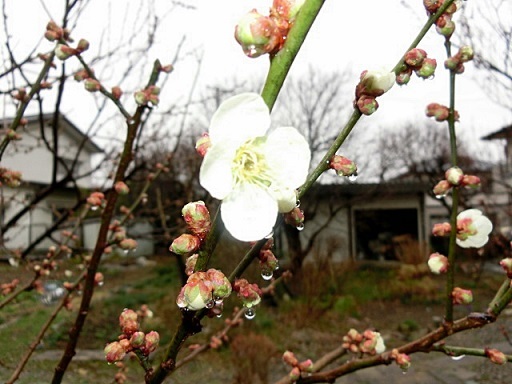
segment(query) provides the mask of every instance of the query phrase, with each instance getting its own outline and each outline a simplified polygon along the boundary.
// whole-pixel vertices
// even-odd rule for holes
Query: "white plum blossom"
[[[221,216],[225,226],[232,236],[242,241],[255,241],[263,238],[271,233],[279,212],[290,212],[296,205],[296,189],[306,180],[311,156],[309,146],[304,137],[293,127],[278,127],[267,134],[270,124],[269,110],[261,96],[255,93],[243,93],[228,99],[221,104],[210,121],[209,134],[211,145],[203,160],[200,171],[200,184],[215,198],[222,200],[221,209]]]
[[[492,222],[477,209],[468,209],[458,214],[457,219],[457,237],[456,241],[459,246],[465,248],[479,248],[485,245],[488,241],[490,232],[491,232],[493,227]]]
[[[437,274],[445,273],[447,271],[449,263],[447,257],[441,254],[437,253],[434,253],[430,255],[428,262],[428,266],[430,269],[432,273]]]

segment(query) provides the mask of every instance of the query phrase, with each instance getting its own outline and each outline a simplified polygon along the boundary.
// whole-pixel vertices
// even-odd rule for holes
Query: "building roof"
[[[507,126],[506,126],[497,131],[491,133],[481,138],[484,140],[503,139],[512,138],[512,124]]]
[[[85,134],[74,124],[65,116],[60,112],[58,116],[59,122],[59,127],[64,130],[65,130],[67,134],[79,143],[85,142],[84,147],[88,152],[93,153],[100,153],[104,152],[102,148],[97,145],[90,137]],[[41,118],[46,125],[50,125],[54,118],[54,113],[47,113],[40,115],[29,115],[23,117],[28,120],[28,125],[33,125],[38,124]],[[12,119],[7,119],[7,122],[10,122],[14,119],[10,118]]]

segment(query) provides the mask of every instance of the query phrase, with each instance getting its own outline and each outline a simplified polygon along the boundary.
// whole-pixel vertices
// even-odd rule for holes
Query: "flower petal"
[[[488,242],[489,238],[489,234],[492,230],[493,226],[491,221],[487,217],[483,215],[481,211],[477,209],[468,209],[458,214],[457,219],[458,220],[464,219],[468,218],[472,220],[472,224],[476,229],[476,234],[469,236],[464,240],[456,239],[456,244],[463,248],[479,248],[484,246]]]
[[[232,163],[236,152],[236,147],[229,146],[228,143],[220,143],[217,145],[213,145],[206,154],[201,165],[199,177],[200,184],[210,193],[212,197],[222,200],[231,192],[233,185]]]
[[[231,194],[224,199],[221,206],[221,214],[225,226],[232,236],[241,241],[257,241],[267,236],[272,232],[277,216],[278,210],[277,203],[267,191],[253,184],[243,183],[233,190]]]
[[[265,155],[268,166],[272,170],[274,178],[283,186],[294,189],[300,186],[306,179],[308,172],[311,158],[311,154],[308,143],[300,132],[292,127],[280,127],[271,132],[268,136],[265,146]]]
[[[212,144],[220,143],[229,140],[240,145],[250,138],[264,136],[270,125],[270,116],[268,107],[265,103],[260,95],[255,93],[242,93],[226,100],[222,103],[214,114],[211,120],[209,130],[209,134]]]
[[[282,213],[286,213],[294,209],[297,204],[297,197],[296,190],[291,188],[281,187],[274,184],[269,188],[269,192],[278,203],[278,211]]]

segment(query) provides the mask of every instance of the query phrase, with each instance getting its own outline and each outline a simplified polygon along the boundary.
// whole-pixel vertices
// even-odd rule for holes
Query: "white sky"
[[[383,66],[391,68],[403,53],[426,18],[421,0],[409,1],[411,10],[400,4],[400,0],[366,0],[362,2],[326,1],[292,69],[290,76],[300,76],[311,65],[324,70],[344,70],[351,67],[357,74],[366,69]],[[176,45],[183,34],[187,36],[185,50],[192,53],[185,60],[178,63],[162,96],[161,107],[187,95],[196,67],[194,56],[204,53],[200,79],[200,85],[211,85],[233,77],[263,82],[268,66],[268,59],[264,57],[253,59],[245,57],[233,37],[234,27],[241,16],[253,8],[266,12],[272,0],[222,0],[208,1],[192,0],[184,3],[196,6],[197,10],[182,10],[163,16],[162,28],[156,37],[157,45],[148,54],[149,64],[157,57],[165,64],[173,57]],[[432,29],[420,47],[438,60],[438,71],[434,80],[424,81],[414,77],[408,86],[394,88],[379,100],[381,107],[376,114],[367,119],[370,124],[389,126],[398,125],[405,121],[423,121],[425,106],[431,102],[448,103],[448,79],[442,64],[445,58],[442,38]],[[475,139],[512,122],[512,113],[494,105],[472,80],[475,72],[470,63],[464,75],[458,77],[457,108],[461,115],[460,129],[473,134]],[[123,33],[121,21],[128,19],[135,25],[142,22],[137,16],[139,4],[134,1],[128,9],[124,1],[90,0],[90,6],[72,34],[76,40],[86,37],[93,47],[99,45],[100,33],[108,26],[112,32]],[[43,10],[41,0],[7,0],[8,21],[20,59],[23,51],[32,48],[42,34],[49,18]],[[80,91],[81,87],[75,84],[77,98],[64,100],[64,112],[75,122],[87,120],[87,109],[93,106],[91,95]],[[61,1],[45,1],[56,22],[60,19]],[[141,84],[145,84],[150,65],[141,70]],[[154,0],[160,9],[168,8],[169,0]],[[43,43],[44,49],[51,49],[51,43]],[[13,109],[7,108],[5,112],[12,115]],[[115,78],[115,70],[107,76]],[[465,42],[456,36],[455,41]],[[0,81],[0,89],[6,85]],[[472,2],[463,2],[469,7]],[[353,86],[358,82],[354,77]]]

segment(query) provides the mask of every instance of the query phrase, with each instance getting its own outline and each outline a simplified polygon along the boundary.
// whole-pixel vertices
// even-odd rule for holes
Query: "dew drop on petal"
[[[304,223],[299,223],[296,228],[298,231],[302,231],[303,230],[305,226]]]
[[[244,315],[246,319],[250,320],[254,319],[255,315],[255,310],[252,308],[247,308]]]
[[[463,354],[461,355],[455,356],[451,356],[451,359],[455,361],[463,360],[462,359],[466,356]]]
[[[268,281],[272,279],[273,275],[273,271],[268,269],[263,269],[261,272],[261,276],[263,279]]]
[[[354,174],[348,176],[348,180],[351,182],[356,182],[358,177],[358,173],[357,172],[353,173]]]

